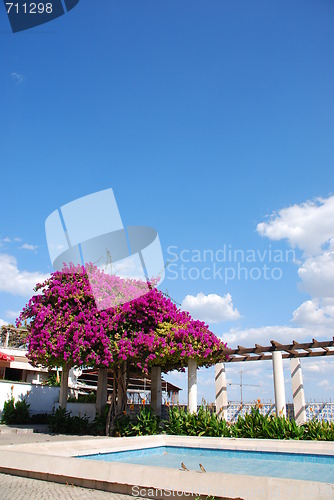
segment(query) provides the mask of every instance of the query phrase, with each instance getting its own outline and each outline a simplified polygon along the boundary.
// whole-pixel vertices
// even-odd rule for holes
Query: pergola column
[[[215,387],[216,401],[215,399],[217,417],[227,420],[227,410],[228,406],[227,393],[227,388],[225,367],[225,363],[217,363],[215,366]]]
[[[161,417],[162,395],[161,372],[161,366],[153,366],[151,370],[151,407],[155,415]]]
[[[197,365],[194,359],[189,359],[188,364],[188,408],[189,412],[193,412],[197,413]]]
[[[278,416],[286,416],[286,405],[285,394],[284,375],[283,366],[282,351],[273,351],[272,356],[273,367],[274,389],[275,394],[276,414]]]
[[[294,415],[295,420],[297,424],[301,424],[306,422],[306,411],[304,390],[302,374],[301,363],[299,358],[292,358],[290,361],[291,374],[292,388],[293,395]]]
[[[98,381],[97,385],[96,404],[96,413],[102,415],[104,411],[105,407],[107,403],[107,368],[105,367],[100,367],[98,370]]]

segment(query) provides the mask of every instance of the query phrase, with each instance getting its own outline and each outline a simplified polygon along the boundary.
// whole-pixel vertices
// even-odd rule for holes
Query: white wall
[[[16,401],[24,399],[30,406],[29,411],[31,415],[35,413],[52,413],[55,404],[59,399],[59,387],[52,387],[27,383],[24,383],[5,381],[0,380],[0,417],[2,413],[4,402],[13,397]]]
[[[96,407],[95,403],[82,403],[68,402],[66,407],[66,411],[71,413],[71,417],[76,416],[83,417],[84,415],[87,416],[90,421],[93,421],[96,415]],[[58,401],[55,405],[56,410],[59,406]]]

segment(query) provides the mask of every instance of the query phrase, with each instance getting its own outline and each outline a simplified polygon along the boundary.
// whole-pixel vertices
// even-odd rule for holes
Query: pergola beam
[[[272,340],[270,346],[262,346],[256,343],[254,347],[246,347],[240,346],[236,349],[227,349],[226,353],[229,359],[226,359],[226,362],[240,362],[264,360],[272,360],[272,353],[278,351],[282,352],[282,358],[285,359],[327,356],[334,355],[334,336],[333,339],[328,341],[318,341],[312,338],[312,342],[304,343],[299,343],[293,340],[292,344],[280,344],[279,342]]]
[[[330,351],[316,352],[312,352],[290,353],[283,353],[282,355],[283,359],[301,358],[314,357],[319,357],[330,356],[334,355],[334,350],[328,350]],[[259,360],[272,360],[272,353],[267,355],[262,355],[244,356],[234,357],[224,361],[227,363],[258,361]]]

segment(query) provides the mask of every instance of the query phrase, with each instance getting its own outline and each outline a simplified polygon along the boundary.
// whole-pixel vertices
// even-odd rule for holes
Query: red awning
[[[11,356],[4,353],[0,351],[0,361],[14,361],[14,356]]]

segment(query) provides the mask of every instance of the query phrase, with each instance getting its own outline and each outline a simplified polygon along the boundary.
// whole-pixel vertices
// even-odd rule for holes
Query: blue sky
[[[250,1],[202,0],[138,0],[118,2],[82,0],[69,14],[29,31],[12,34],[4,7],[0,6],[0,35],[2,39],[0,110],[2,182],[0,240],[0,319],[9,322],[28,300],[33,282],[52,271],[44,234],[45,218],[56,208],[79,197],[112,187],[125,225],[150,225],[158,231],[165,259],[178,258],[168,270],[162,288],[197,317],[209,322],[211,328],[232,346],[259,343],[333,337],[334,318],[334,204],[333,200],[334,66],[334,3],[330,0],[254,0]],[[238,382],[238,370],[246,368],[245,383],[261,386],[245,389],[245,399],[274,399],[270,362],[226,366],[229,381]],[[330,399],[333,395],[334,359],[302,362],[307,399]],[[199,371],[199,396],[211,401],[214,397],[213,371]],[[223,249],[240,250],[233,262],[216,262]],[[285,366],[287,398],[291,397],[288,362]],[[241,263],[241,254],[248,255],[255,251],[255,262]],[[280,263],[269,258],[269,250],[283,256]],[[238,388],[230,386],[230,399],[239,399]],[[185,378],[171,375],[170,379],[186,387]],[[204,249],[213,253],[213,261],[204,262]],[[264,264],[270,269],[267,280],[261,270]],[[223,266],[223,278],[213,272]],[[245,268],[237,278],[238,266]],[[182,280],[181,265],[186,268]]]

